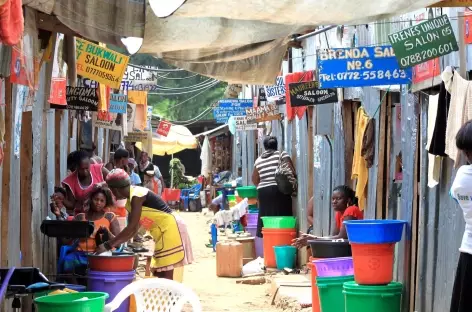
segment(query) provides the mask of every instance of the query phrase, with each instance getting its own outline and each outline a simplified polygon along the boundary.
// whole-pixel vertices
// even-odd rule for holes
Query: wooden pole
[[[32,146],[33,142],[32,137],[32,112],[24,112],[22,118],[21,144],[20,155],[20,164],[21,168],[20,175],[20,190],[21,194],[20,203],[20,234],[20,246],[22,254],[22,266],[33,266],[32,247],[32,229],[31,225],[32,221],[32,161],[33,163],[32,154],[33,156]]]

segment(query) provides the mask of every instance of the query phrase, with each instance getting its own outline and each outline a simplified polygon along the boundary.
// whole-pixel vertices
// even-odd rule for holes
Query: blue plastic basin
[[[374,244],[395,243],[401,241],[404,225],[408,222],[401,220],[350,220],[344,222],[347,232],[349,241],[352,243],[365,244]]]

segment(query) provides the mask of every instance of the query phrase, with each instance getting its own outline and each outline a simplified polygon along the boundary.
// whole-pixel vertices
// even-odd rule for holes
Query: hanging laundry
[[[376,127],[375,118],[374,120],[373,118],[368,121],[362,141],[361,156],[365,159],[367,168],[371,168],[373,166],[375,155],[375,125]]]
[[[21,38],[24,31],[24,20],[21,0],[0,0],[0,42],[9,45],[14,45],[18,44]]]
[[[313,71],[308,71],[306,72],[300,72],[289,74],[285,76],[286,101],[286,108],[287,116],[288,120],[293,120],[296,114],[300,120],[306,112],[307,107],[298,107],[292,108],[291,106],[289,92],[289,84],[291,83],[304,82],[313,81],[314,76],[313,75]]]
[[[359,208],[364,211],[366,204],[367,192],[368,174],[368,170],[367,165],[365,159],[361,155],[363,138],[369,121],[369,117],[366,113],[362,107],[358,109],[356,120],[357,120],[357,124],[354,151],[352,173],[351,179],[357,179],[356,192],[356,196],[359,201]]]
[[[455,163],[455,167],[458,167],[461,163],[461,154],[458,150],[455,143],[455,137],[458,131],[466,121],[472,119],[472,82],[468,81],[461,77],[459,73],[455,70],[451,87],[451,99],[449,112],[447,121],[446,134],[445,152]],[[451,82],[445,81],[446,85]]]
[[[431,138],[428,133],[429,144],[427,148],[430,154],[438,156],[447,157],[445,152],[446,140],[446,133],[447,123],[450,105],[451,97],[450,93],[446,90],[446,86],[443,81],[440,86],[440,91],[438,95],[437,102],[437,108],[436,113],[434,118],[430,118],[433,116],[428,112],[428,128],[430,124],[434,124],[432,131]],[[429,102],[431,104],[431,97]],[[452,82],[452,76],[451,78],[451,84]]]
[[[438,111],[440,94],[435,95],[430,95],[428,105],[428,116],[427,139],[426,150],[429,150],[431,145],[436,123]],[[439,184],[440,162],[440,157],[432,154],[428,154],[428,187],[432,188]]]

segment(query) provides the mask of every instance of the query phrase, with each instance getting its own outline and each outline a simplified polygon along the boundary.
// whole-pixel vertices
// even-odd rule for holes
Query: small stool
[[[255,237],[240,237],[242,238],[238,238],[235,240],[243,245],[243,265],[257,258],[256,253],[255,241]]]

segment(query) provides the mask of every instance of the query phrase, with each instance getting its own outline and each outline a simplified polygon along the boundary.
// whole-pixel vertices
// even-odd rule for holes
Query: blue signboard
[[[412,69],[400,69],[392,47],[390,46],[377,46],[375,47],[367,47],[347,48],[329,49],[324,51],[320,51],[318,55],[318,71],[319,75],[318,80],[321,88],[338,88],[387,85],[407,84],[411,83],[412,75]]]
[[[246,108],[253,108],[253,99],[226,99],[224,100],[220,100],[218,106],[214,108],[213,113],[217,123],[227,123],[229,117],[234,116],[246,116]]]
[[[127,105],[127,96],[122,94],[110,94],[110,103],[109,112],[112,113],[126,113]]]

